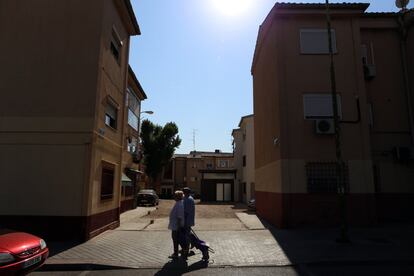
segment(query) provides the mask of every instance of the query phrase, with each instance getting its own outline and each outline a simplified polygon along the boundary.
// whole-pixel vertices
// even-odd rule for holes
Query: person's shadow
[[[171,276],[179,276],[192,271],[203,269],[208,267],[208,261],[205,261],[201,260],[192,264],[188,266],[187,262],[183,260],[181,258],[179,259],[168,262],[163,266],[161,270],[156,273],[155,276],[162,276],[166,275]]]

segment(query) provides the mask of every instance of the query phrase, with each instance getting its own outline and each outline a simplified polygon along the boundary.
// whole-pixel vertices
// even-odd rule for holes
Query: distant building
[[[252,67],[254,98],[255,166],[256,202],[258,214],[279,227],[286,227],[304,224],[328,224],[337,223],[339,218],[338,210],[337,181],[335,170],[335,152],[328,43],[325,4],[300,4],[276,3],[260,27]],[[399,13],[373,13],[365,12],[369,4],[354,3],[330,4],[332,19],[332,35],[341,130],[341,147],[345,165],[342,169],[346,186],[348,220],[355,224],[370,224],[382,220],[413,219],[412,211],[414,196],[414,153],[413,148],[414,134],[413,117],[414,57],[413,10]]]
[[[240,194],[239,192],[238,199],[243,202],[248,202],[250,199],[255,198],[255,173],[254,158],[255,160],[254,151],[254,119],[253,115],[249,115],[241,118],[238,129],[234,129],[232,134],[233,138],[234,155],[234,159],[235,167],[237,170],[237,177],[236,184],[239,188]]]
[[[176,154],[173,158],[173,174],[172,179],[174,179],[171,189],[179,189],[187,186],[191,188],[197,197],[199,197],[204,201],[234,201],[237,191],[234,182],[235,177],[234,160],[232,153],[221,152],[220,150],[215,150],[214,152],[192,151],[188,154]]]
[[[122,203],[126,209],[130,207],[131,194],[127,190],[128,184],[121,184],[134,179],[126,175],[125,169],[136,170],[136,166],[130,163],[126,150],[132,151],[137,134],[125,124],[135,129],[139,110],[138,104],[132,104],[132,99],[142,100],[145,96],[128,65],[128,58],[131,36],[140,34],[140,30],[129,0],[117,0],[25,1],[3,0],[0,4],[0,9],[5,16],[0,17],[0,28],[4,42],[0,47],[2,54],[0,69],[2,98],[0,102],[0,181],[2,188],[0,195],[0,220],[2,225],[15,229],[39,234],[43,237],[59,239],[69,238],[88,239],[104,231],[118,226]],[[135,115],[134,119],[128,115],[130,111]]]

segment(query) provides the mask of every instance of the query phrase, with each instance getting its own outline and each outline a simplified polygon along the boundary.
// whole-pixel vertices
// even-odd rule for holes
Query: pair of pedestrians
[[[176,191],[174,194],[175,204],[170,212],[168,229],[172,230],[172,236],[174,252],[170,257],[174,259],[178,257],[178,248],[180,244],[182,251],[181,255],[185,260],[189,253],[190,241],[190,237],[191,227],[195,225],[195,206],[193,197],[191,195],[191,189],[187,187],[180,191]]]

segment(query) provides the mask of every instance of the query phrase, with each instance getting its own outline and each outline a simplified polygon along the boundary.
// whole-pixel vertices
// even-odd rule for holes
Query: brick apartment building
[[[146,97],[128,64],[130,37],[141,33],[129,0],[72,0],[58,1],[52,0],[30,1],[0,0],[0,31],[5,42],[0,47],[3,54],[1,58],[1,75],[0,88],[2,92],[0,124],[0,181],[2,188],[0,195],[0,221],[3,226],[35,233],[47,238],[67,238],[88,239],[107,229],[117,227],[121,209],[131,208],[130,182],[134,181],[139,169],[131,162],[126,150],[131,151],[138,136],[136,123],[139,118],[139,102]]]
[[[171,166],[172,170],[170,185],[171,189],[179,189],[187,186],[190,187],[197,197],[204,201],[233,201],[238,200],[238,188],[235,184],[236,172],[234,168],[234,162],[233,153],[228,153],[215,150],[214,152],[198,151],[192,151],[188,154],[178,154],[174,155]]]
[[[335,174],[335,146],[333,133],[331,91],[326,15],[325,4],[298,4],[276,3],[260,27],[252,67],[254,97],[255,141],[255,167],[256,201],[258,214],[279,227],[287,227],[304,224],[332,224],[338,221],[338,207],[337,184]],[[341,146],[345,164],[344,171],[347,196],[348,220],[355,224],[371,224],[381,220],[413,218],[414,187],[413,143],[414,139],[413,115],[414,55],[413,10],[396,13],[366,13],[369,4],[352,3],[330,4],[332,23],[332,36],[341,127]]]

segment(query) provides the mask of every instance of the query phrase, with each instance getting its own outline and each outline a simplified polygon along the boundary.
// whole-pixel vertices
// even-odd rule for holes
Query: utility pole
[[[332,41],[331,24],[331,19],[329,7],[329,0],[326,0],[326,9],[327,29],[329,50],[330,62],[330,73],[331,87],[332,103],[334,119],[335,137],[336,166],[336,173],[339,203],[340,221],[341,219],[340,235],[337,240],[337,242],[345,243],[349,241],[348,232],[348,228],[346,214],[346,192],[343,173],[344,171],[344,162],[342,158],[340,134],[341,134],[340,123],[338,112],[338,108],[336,86],[336,80],[334,62],[334,57]]]

